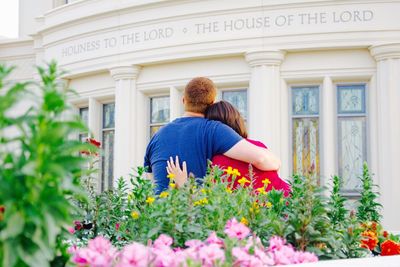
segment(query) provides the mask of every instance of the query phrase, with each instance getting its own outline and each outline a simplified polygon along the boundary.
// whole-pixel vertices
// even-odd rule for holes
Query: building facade
[[[351,198],[357,197],[360,184],[357,178],[362,172],[362,163],[367,161],[381,192],[380,200],[383,205],[384,225],[390,230],[400,230],[400,215],[397,211],[400,204],[400,179],[396,164],[400,159],[400,49],[400,0],[247,0],[119,0],[39,1],[20,0],[20,39],[0,41],[0,60],[19,67],[11,79],[18,80],[37,78],[32,66],[54,59],[68,72],[64,78],[79,95],[70,97],[76,112],[87,122],[91,136],[102,141],[104,152],[100,167],[99,190],[108,189],[115,181],[114,177],[127,176],[134,167],[142,164],[144,152],[149,139],[159,128],[182,114],[182,90],[190,79],[197,76],[207,76],[215,82],[219,89],[218,97],[234,104],[245,117],[251,138],[261,140],[274,152],[279,155],[283,163],[280,173],[283,178],[295,172],[303,173],[313,169],[321,185],[329,186],[329,178],[335,173],[344,178],[344,193]],[[81,133],[80,138],[85,138],[89,133]]]

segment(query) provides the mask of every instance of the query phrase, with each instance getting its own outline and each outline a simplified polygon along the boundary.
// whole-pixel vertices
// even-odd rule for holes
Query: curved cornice
[[[387,44],[372,46],[370,47],[371,55],[374,56],[377,61],[385,60],[387,59],[400,58],[400,43],[390,43],[392,44]]]

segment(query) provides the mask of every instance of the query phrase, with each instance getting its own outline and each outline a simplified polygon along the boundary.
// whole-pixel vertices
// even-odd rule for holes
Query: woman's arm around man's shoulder
[[[275,171],[280,169],[281,163],[280,159],[270,151],[265,148],[260,147],[251,143],[244,139],[237,143],[230,149],[223,154],[226,156],[238,160],[246,162],[251,164],[257,168],[264,171]]]

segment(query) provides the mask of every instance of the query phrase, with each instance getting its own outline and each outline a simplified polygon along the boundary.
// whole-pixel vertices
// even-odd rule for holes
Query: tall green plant
[[[338,225],[344,222],[346,217],[347,217],[348,213],[347,209],[345,207],[346,198],[344,198],[341,194],[342,180],[339,176],[335,175],[332,179],[333,185],[329,201],[328,202],[329,211],[328,212],[328,216],[330,220],[333,225]]]
[[[335,239],[339,241],[340,248],[336,250],[335,254],[342,258],[354,258],[361,257],[366,255],[366,250],[360,247],[362,229],[353,212],[350,212],[346,209],[345,204],[347,200],[341,193],[342,189],[343,181],[340,177],[336,175],[332,177],[332,182],[333,186],[328,203],[328,215],[334,230]]]
[[[361,197],[359,201],[359,205],[357,211],[357,217],[360,222],[375,222],[379,223],[381,218],[380,210],[382,206],[377,201],[378,196],[379,198],[379,193],[373,189],[377,186],[374,184],[368,168],[368,164],[364,163],[363,168],[363,174],[360,179],[361,179],[362,185]]]
[[[79,150],[88,149],[89,145],[82,144],[78,141],[70,139],[71,134],[81,131],[87,130],[79,119],[65,120],[63,114],[69,109],[66,100],[68,90],[60,85],[57,81],[61,74],[57,67],[56,63],[52,62],[45,68],[37,67],[41,80],[39,84],[32,82],[15,84],[5,81],[13,69],[0,65],[0,196],[0,204],[5,206],[5,212],[0,225],[0,266],[48,266],[55,257],[60,245],[59,238],[66,226],[72,223],[70,217],[73,207],[67,198],[76,193],[80,193],[78,185],[78,178],[84,158],[80,157]],[[33,101],[31,109],[20,115],[14,115],[17,108],[28,94],[33,95],[29,100]],[[6,134],[10,131],[14,132],[11,136]]]
[[[292,180],[291,187],[292,191],[291,196],[288,200],[287,219],[285,234],[286,239],[297,248],[303,251],[305,250],[313,252],[323,258],[336,258],[336,253],[338,244],[334,236],[332,226],[329,219],[328,214],[326,199],[323,194],[323,190],[317,184],[311,175],[302,176],[298,175],[294,175]]]

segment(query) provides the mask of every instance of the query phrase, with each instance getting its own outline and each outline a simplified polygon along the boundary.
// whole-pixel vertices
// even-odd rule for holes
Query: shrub
[[[62,250],[61,235],[65,226],[70,222],[74,207],[68,199],[72,194],[79,193],[78,180],[81,165],[85,160],[77,153],[88,146],[69,138],[70,135],[86,128],[78,119],[64,120],[62,115],[67,111],[66,96],[68,90],[60,85],[57,80],[61,74],[58,70],[55,63],[50,63],[46,69],[37,67],[41,78],[40,84],[32,82],[16,83],[7,82],[6,77],[11,73],[12,68],[0,65],[0,167],[0,202],[3,211],[0,220],[0,266],[49,266],[58,251]],[[33,102],[32,107],[23,114],[17,115],[18,106],[29,94]],[[16,133],[11,136],[6,133],[10,131]]]

